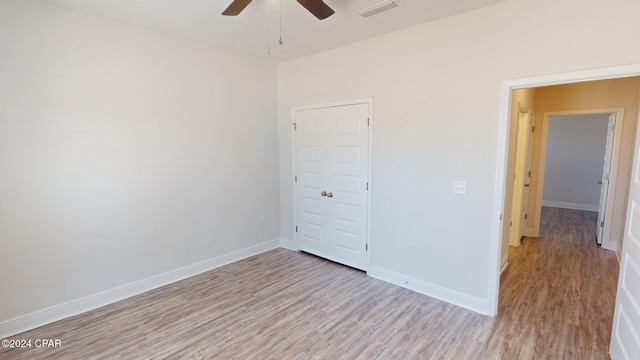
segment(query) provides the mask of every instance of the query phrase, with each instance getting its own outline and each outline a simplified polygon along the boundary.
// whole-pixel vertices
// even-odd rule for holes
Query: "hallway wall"
[[[599,211],[601,185],[597,183],[602,177],[609,120],[610,114],[587,114],[583,115],[549,116],[543,191],[543,205],[573,209],[592,211]]]

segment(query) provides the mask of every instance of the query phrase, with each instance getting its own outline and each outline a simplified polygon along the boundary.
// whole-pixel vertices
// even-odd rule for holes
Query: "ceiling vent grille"
[[[392,9],[401,6],[399,2],[395,0],[385,0],[356,12],[356,14],[364,18],[367,18]]]

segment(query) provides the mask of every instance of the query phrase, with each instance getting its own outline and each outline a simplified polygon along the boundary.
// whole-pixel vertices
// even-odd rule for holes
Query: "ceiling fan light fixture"
[[[304,7],[319,20],[323,20],[327,18],[336,12],[330,7],[322,0],[298,0],[296,1]],[[227,16],[236,16],[240,14],[253,0],[232,0],[231,4],[223,11],[222,15]],[[270,0],[267,0],[267,8],[268,6]],[[280,6],[281,8],[281,1]]]
[[[367,18],[389,10],[396,8],[401,6],[402,4],[396,0],[385,0],[378,3],[372,5],[363,9],[356,11],[356,14],[364,18]]]

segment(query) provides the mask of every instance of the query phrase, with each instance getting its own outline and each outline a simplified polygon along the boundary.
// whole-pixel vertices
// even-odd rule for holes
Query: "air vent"
[[[370,17],[391,9],[401,6],[400,2],[393,0],[385,0],[361,10],[357,11],[356,14],[364,18]]]

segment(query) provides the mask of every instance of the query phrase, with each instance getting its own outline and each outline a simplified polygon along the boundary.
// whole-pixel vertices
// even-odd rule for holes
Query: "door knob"
[[[530,184],[524,184],[525,187],[530,187]]]
[[[327,192],[325,191],[324,190],[321,194],[321,196],[325,197],[326,195],[327,197]]]
[[[326,195],[327,197],[332,198],[333,196],[334,195],[330,192],[329,191]]]
[[[598,184],[600,185],[604,183],[603,182],[602,180],[598,180],[597,183]]]

